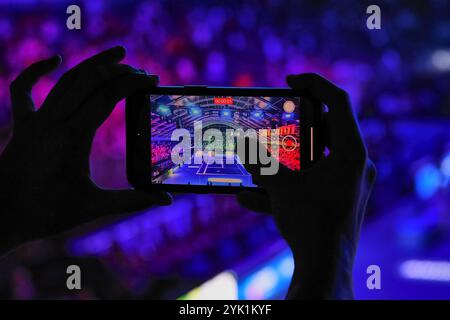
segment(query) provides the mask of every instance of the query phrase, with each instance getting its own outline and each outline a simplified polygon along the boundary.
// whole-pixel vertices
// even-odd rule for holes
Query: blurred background
[[[129,50],[125,62],[159,75],[162,85],[202,84],[228,86],[285,86],[285,74],[317,71],[349,92],[372,158],[378,169],[378,180],[367,210],[354,271],[356,299],[450,299],[450,3],[446,0],[414,1],[380,1],[382,30],[368,30],[366,8],[373,3],[364,1],[292,1],[270,0],[236,1],[130,1],[0,0],[0,151],[7,142],[10,132],[9,83],[24,68],[35,61],[58,53],[64,57],[60,70],[38,82],[33,92],[36,104],[41,103],[62,72],[98,51],[121,43]],[[232,195],[176,195],[173,206],[152,209],[123,218],[94,223],[57,237],[28,244],[0,261],[0,298],[11,299],[57,298],[61,299],[144,298],[177,298],[278,299],[284,297],[292,272],[292,256],[270,218],[241,208]],[[124,105],[122,101],[97,133],[91,157],[93,177],[99,185],[111,188],[127,187],[125,171],[125,136]],[[82,269],[82,291],[66,290],[66,266],[77,263]],[[79,4],[82,11],[82,30],[70,31],[66,27],[66,7],[71,4]],[[381,290],[368,290],[366,268],[373,264],[381,266]]]

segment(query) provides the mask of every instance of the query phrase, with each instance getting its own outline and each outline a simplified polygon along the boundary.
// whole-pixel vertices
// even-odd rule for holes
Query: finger
[[[256,212],[265,213],[269,214],[272,212],[271,203],[269,197],[265,194],[249,191],[244,191],[237,194],[237,199],[240,205],[246,208]]]
[[[317,74],[306,73],[298,75],[291,75],[287,77],[287,82],[292,88],[306,93],[327,105],[329,110],[325,115],[325,119],[329,128],[331,136],[331,146],[330,144],[331,153],[333,154],[358,158],[367,156],[366,149],[362,139],[357,121],[352,109],[350,103],[347,93],[330,82]]]
[[[121,46],[117,46],[101,52],[85,60],[68,71],[63,75],[48,95],[42,107],[43,110],[49,109],[49,112],[55,112],[56,114],[61,111],[59,102],[69,95],[73,92],[73,87],[77,82],[82,84],[87,79],[95,81],[95,67],[116,64],[123,60],[126,54],[125,48]],[[51,110],[56,108],[58,110]]]
[[[91,69],[78,78],[76,82],[72,84],[72,86],[65,97],[60,100],[56,106],[43,107],[39,111],[48,123],[60,122],[69,119],[83,103],[85,101],[103,86],[116,78],[129,74],[144,74],[143,72],[128,65],[120,64],[105,65],[99,64],[97,65],[92,65]]]
[[[153,205],[166,206],[172,204],[172,197],[167,193],[151,193],[135,190],[98,190],[93,196],[91,208],[92,216],[93,218],[97,218],[112,215],[122,214],[134,212],[145,209]]]
[[[34,112],[34,105],[31,94],[32,88],[41,77],[57,68],[61,62],[61,56],[56,56],[51,58],[37,62],[27,68],[11,83],[10,90],[14,123],[17,125],[31,113]]]
[[[106,119],[110,114],[118,102],[126,97],[145,92],[157,85],[158,77],[141,74],[129,74],[115,79],[109,83],[85,104],[83,106],[81,111],[77,117],[74,117],[74,121],[79,123],[81,128],[91,130],[96,130]]]
[[[258,185],[268,190],[283,183],[287,182],[296,174],[278,161],[273,155],[269,155],[266,147],[257,139],[249,137],[238,139],[238,143],[244,143],[245,147],[245,155],[238,155],[243,161],[244,168],[251,174],[254,182]],[[263,165],[261,161],[261,154],[265,153],[268,157],[269,161],[269,165]]]

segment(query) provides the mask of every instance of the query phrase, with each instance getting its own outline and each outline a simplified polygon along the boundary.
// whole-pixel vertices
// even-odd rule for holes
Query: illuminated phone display
[[[172,95],[150,95],[150,118],[151,184],[256,187],[239,156],[238,138],[243,136],[254,136],[265,145],[270,154],[282,164],[292,170],[300,171],[300,97],[268,96],[228,96]]]

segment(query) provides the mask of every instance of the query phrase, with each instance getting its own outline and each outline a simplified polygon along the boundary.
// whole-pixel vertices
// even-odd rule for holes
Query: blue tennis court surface
[[[195,164],[192,158],[190,164],[186,163],[171,170],[170,174],[163,182],[163,184],[180,184],[203,185],[232,186],[255,186],[252,182],[252,177],[245,169],[237,155],[228,155],[226,156],[220,155],[213,158],[209,157],[205,163],[204,159],[201,164]]]

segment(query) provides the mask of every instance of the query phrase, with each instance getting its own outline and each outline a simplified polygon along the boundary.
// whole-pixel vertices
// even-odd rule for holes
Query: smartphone
[[[323,107],[319,102],[294,90],[286,88],[257,88],[190,86],[158,86],[148,92],[127,98],[126,103],[126,129],[127,173],[129,183],[137,189],[197,193],[234,193],[244,190],[261,190],[254,182],[251,176],[245,168],[239,152],[239,137],[255,135],[264,142],[267,149],[282,164],[293,171],[303,170],[313,165],[323,155],[323,146],[321,136],[321,123]]]

